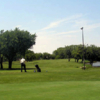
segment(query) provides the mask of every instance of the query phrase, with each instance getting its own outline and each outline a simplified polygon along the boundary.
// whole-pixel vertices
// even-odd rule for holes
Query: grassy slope
[[[30,70],[27,70],[27,73],[23,72],[21,74],[20,70],[10,70],[12,71],[6,70],[1,70],[0,73],[0,100],[6,100],[4,99],[10,100],[14,100],[12,99],[19,100],[34,100],[32,99],[39,100],[63,100],[68,99],[73,100],[95,100],[93,99],[99,100],[100,98],[99,94],[100,90],[99,91],[100,84],[99,79],[100,81],[100,68],[89,68],[84,71],[79,68],[83,65],[80,63],[75,63],[74,60],[71,60],[71,62],[69,62],[65,59],[63,60],[44,60],[29,62],[27,62],[27,68],[34,68]],[[35,64],[38,64],[40,67],[42,71],[41,73],[34,73]],[[13,68],[20,68],[19,62],[14,62],[13,64]],[[8,66],[6,65],[8,64],[4,63],[4,67]],[[86,66],[90,67],[89,65]]]

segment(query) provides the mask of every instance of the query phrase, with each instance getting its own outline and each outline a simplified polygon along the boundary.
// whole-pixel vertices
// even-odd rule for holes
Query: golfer
[[[26,73],[26,70],[25,59],[23,57],[20,61],[21,65],[21,73],[22,71],[23,66]]]

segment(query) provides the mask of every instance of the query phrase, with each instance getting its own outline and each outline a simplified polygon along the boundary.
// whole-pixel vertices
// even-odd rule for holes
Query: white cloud
[[[62,32],[58,33],[59,35],[62,34],[60,35],[67,34],[74,33],[78,33],[79,31],[80,30],[76,30],[72,31]]]
[[[45,31],[38,31],[37,34],[44,36],[44,35],[56,33],[56,31],[47,31],[43,30]]]
[[[96,23],[91,25],[86,25],[85,28],[88,29],[94,29],[100,27],[100,23]]]
[[[100,27],[100,23],[91,23],[91,21],[89,20],[82,19],[78,19],[72,22],[74,23],[73,26],[77,28],[77,27],[81,28],[82,27],[87,30],[94,29]]]
[[[99,40],[96,36],[94,39],[94,35],[96,32],[97,31],[96,28],[98,28],[98,33],[99,31],[100,23],[96,23],[91,21],[92,20],[83,19],[83,16],[81,15],[75,15],[77,16],[72,16],[68,18],[67,18],[57,21],[51,23],[46,27],[41,30],[40,29],[37,33],[36,45],[35,45],[33,50],[36,52],[43,52],[41,53],[46,52],[51,53],[55,50],[60,47],[64,47],[66,45],[77,44],[81,44],[82,42],[82,36],[81,32],[82,33],[80,28],[83,27],[84,27],[84,33],[85,43],[88,44],[94,43],[95,44],[100,45],[99,42],[97,44],[97,40],[98,42]],[[47,29],[51,29],[50,31]],[[56,27],[60,26],[59,27],[59,28]]]
[[[53,38],[49,37],[45,35],[46,36],[41,36],[37,37],[36,42],[37,40],[36,45],[35,44],[33,50],[36,52],[43,52],[41,53],[49,51],[50,53],[52,51],[52,47],[51,43],[53,42]]]
[[[61,24],[63,22],[70,21],[81,17],[83,15],[81,14],[77,15],[76,15],[63,19],[58,21],[52,22],[47,26],[41,30],[46,30],[52,28],[54,28]]]
[[[51,24],[41,30],[45,30],[56,27],[62,22],[60,21],[56,22],[49,23]]]

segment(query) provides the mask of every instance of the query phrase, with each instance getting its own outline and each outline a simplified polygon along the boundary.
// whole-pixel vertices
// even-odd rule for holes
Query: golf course
[[[19,62],[17,61],[13,62],[12,66],[12,70],[8,70],[7,68],[8,66],[8,62],[4,62],[3,65],[4,69],[2,70],[0,70],[0,100],[100,100],[100,94],[99,96],[100,90],[99,91],[100,85],[100,67],[94,68],[90,66],[92,65],[86,64],[86,68],[87,69],[83,70],[79,67],[82,67],[83,65],[80,59],[79,63],[75,62],[75,61],[73,58],[69,63],[67,59],[56,59],[54,60],[37,60],[29,62],[26,62],[26,64],[27,72],[21,72],[20,67],[21,67]],[[37,72],[35,66],[37,63],[41,69],[41,72]]]

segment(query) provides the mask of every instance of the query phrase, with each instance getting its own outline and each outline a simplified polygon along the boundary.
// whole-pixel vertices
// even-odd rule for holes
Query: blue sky
[[[37,37],[36,39],[36,43],[33,47],[33,51],[36,53],[39,52],[43,53],[44,52],[52,53],[55,50],[60,47],[64,47],[68,45],[82,44],[82,30],[79,28],[84,27],[83,32],[84,30],[84,41],[85,45],[89,45],[93,44],[97,46],[100,46],[100,0],[0,0],[0,30],[4,29],[5,31],[8,30],[16,28],[14,27],[18,27],[22,30],[23,29],[28,31],[32,34],[36,33]]]

